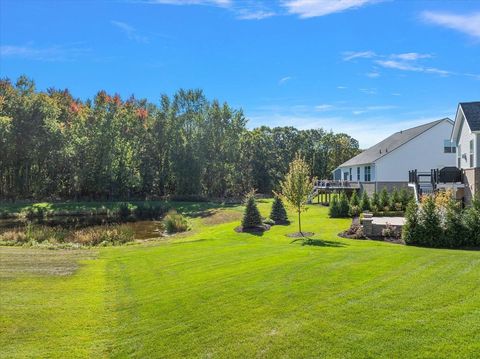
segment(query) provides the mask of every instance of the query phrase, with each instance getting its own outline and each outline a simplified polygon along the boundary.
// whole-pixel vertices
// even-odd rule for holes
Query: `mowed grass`
[[[311,245],[302,245],[301,241],[292,242],[285,234],[296,231],[296,223],[286,226],[276,226],[262,235],[239,233],[232,231],[238,222],[209,224],[206,216],[192,233],[162,243],[98,249],[95,256],[80,260],[78,270],[69,275],[26,273],[22,266],[17,275],[1,276],[0,357],[39,357],[238,358],[297,358],[330,357],[344,358],[383,357],[391,358],[420,357],[440,358],[447,357],[474,358],[480,356],[480,252],[470,251],[425,249],[378,242],[341,239],[336,234],[350,225],[348,220],[327,218],[327,208],[312,206],[303,218],[304,230],[316,232]],[[270,202],[263,202],[260,207],[264,216],[268,213]],[[18,249],[4,248],[1,259],[9,255],[5,251]]]

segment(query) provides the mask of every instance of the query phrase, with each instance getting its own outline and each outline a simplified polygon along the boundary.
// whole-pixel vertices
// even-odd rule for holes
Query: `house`
[[[449,117],[397,132],[342,164],[333,172],[334,180],[350,181],[358,182],[361,190],[365,190],[370,194],[385,187],[390,190],[394,187],[407,187],[409,182],[409,171],[413,168],[430,173],[431,169],[455,166],[456,154],[456,146],[450,141],[454,123]]]
[[[456,166],[462,170],[464,187],[464,199],[466,203],[470,202],[472,197],[475,193],[480,192],[480,101],[475,102],[469,102],[459,103],[456,114],[455,121],[451,136],[452,141],[456,147]]]

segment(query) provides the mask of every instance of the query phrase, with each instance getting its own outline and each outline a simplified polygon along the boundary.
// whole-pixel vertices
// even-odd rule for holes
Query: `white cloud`
[[[323,104],[315,106],[315,110],[318,111],[325,111],[329,110],[333,108],[333,105],[327,104]]]
[[[30,44],[21,46],[11,45],[4,45],[0,46],[0,56],[5,58],[9,57],[42,61],[60,62],[61,61],[73,61],[84,55],[88,54],[91,50],[87,48],[77,47],[71,47],[55,45],[53,46],[38,48],[40,47],[34,47]]]
[[[237,12],[237,19],[244,20],[261,20],[267,18],[272,17],[276,15],[276,13],[272,11],[262,10],[239,9]]]
[[[278,81],[279,86],[280,85],[282,85],[289,81],[293,79],[294,78],[290,76],[286,76],[282,78]]]
[[[395,69],[405,71],[421,72],[428,73],[436,74],[442,76],[446,76],[455,74],[449,71],[430,67],[426,67],[415,65],[410,63],[393,60],[376,60],[376,64],[386,68]]]
[[[343,60],[346,61],[350,61],[354,59],[361,58],[372,58],[378,56],[372,51],[361,51],[359,52],[349,51],[343,53]]]
[[[461,32],[469,35],[476,38],[480,38],[480,12],[474,12],[467,14],[462,15],[446,12],[424,11],[422,14],[422,18],[427,22],[437,25],[441,26]]]
[[[337,89],[344,90],[348,88],[345,86],[337,86]]]
[[[414,61],[420,59],[429,58],[433,57],[429,54],[423,54],[412,52],[410,52],[408,53],[394,54],[390,55],[390,57],[402,60],[410,61]]]
[[[288,0],[283,2],[283,5],[289,13],[298,15],[301,18],[308,18],[328,15],[334,13],[341,12],[346,10],[358,8],[365,5],[379,2],[379,0]]]
[[[120,29],[127,37],[128,39],[141,43],[148,43],[148,38],[139,34],[137,30],[132,26],[124,22],[116,21],[112,20],[111,23],[113,25]]]
[[[367,73],[366,76],[372,78],[376,78],[380,77],[380,73],[375,71],[374,71]]]

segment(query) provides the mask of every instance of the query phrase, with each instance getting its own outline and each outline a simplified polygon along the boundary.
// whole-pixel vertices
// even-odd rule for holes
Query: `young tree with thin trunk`
[[[312,192],[313,192],[315,180],[310,178],[310,168],[306,161],[297,153],[294,159],[290,164],[288,172],[280,185],[281,191],[278,195],[291,207],[295,210],[298,215],[298,223],[299,233],[303,235],[301,225],[301,213],[307,210],[306,204],[308,199]]]

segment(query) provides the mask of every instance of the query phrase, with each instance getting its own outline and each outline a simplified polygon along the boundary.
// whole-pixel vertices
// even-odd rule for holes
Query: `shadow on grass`
[[[308,238],[303,241],[302,246],[310,246],[329,247],[345,247],[348,245],[339,242],[318,239],[314,239]]]
[[[304,246],[309,246],[328,247],[336,247],[338,248],[347,246],[348,245],[340,242],[326,240],[310,238],[311,237],[305,237],[303,238],[298,238],[292,241],[291,244],[292,244],[298,241],[302,241],[301,245]]]

